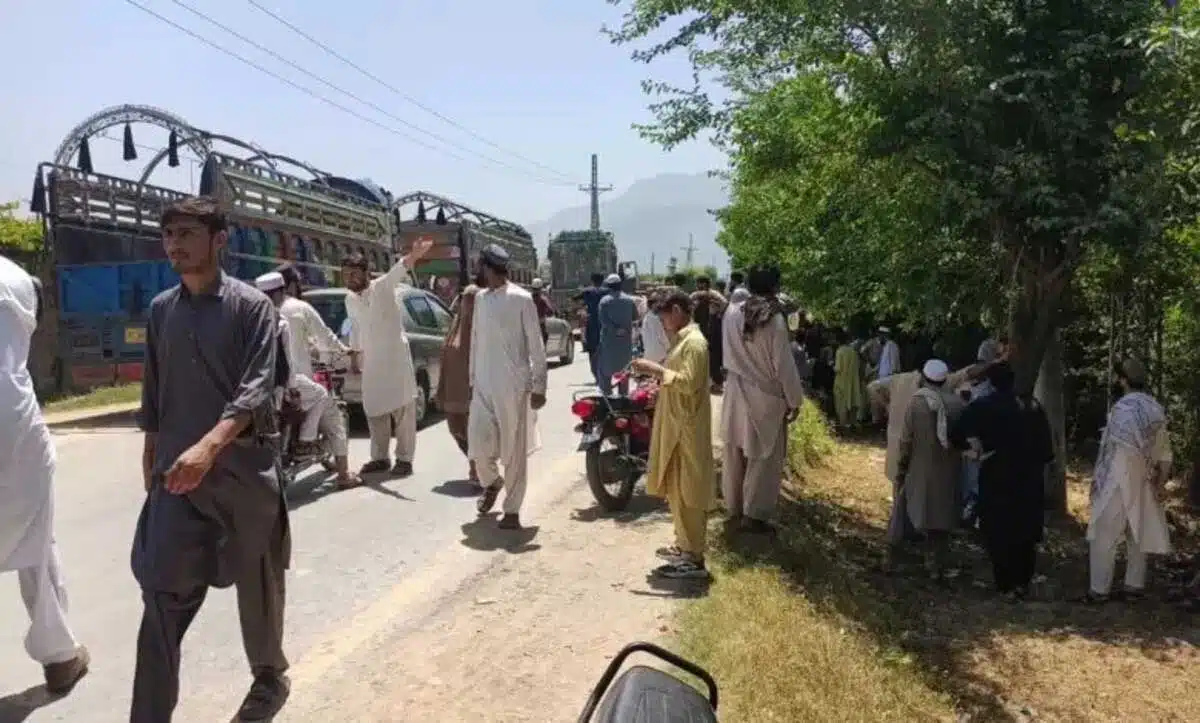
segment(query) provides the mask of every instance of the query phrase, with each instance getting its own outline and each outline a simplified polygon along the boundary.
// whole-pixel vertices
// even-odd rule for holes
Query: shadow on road
[[[662,500],[638,490],[631,499],[626,509],[618,511],[608,511],[597,504],[587,508],[577,509],[570,514],[573,521],[589,523],[604,520],[610,520],[622,523],[630,523],[637,522],[648,516],[666,512],[666,503]]]
[[[497,527],[498,514],[491,514],[461,525],[463,537],[460,543],[471,549],[488,552],[502,550],[511,554],[519,554],[539,550],[541,545],[532,542],[540,528],[536,526],[523,527],[517,530],[502,530]]]
[[[296,479],[288,489],[286,496],[289,511],[293,511],[318,501],[326,496],[340,492],[336,484],[336,477],[318,468],[313,473]],[[365,475],[362,487],[398,500],[412,502],[412,499],[385,486],[392,479],[386,475]],[[4,723],[1,718],[0,723]]]
[[[479,484],[467,479],[460,479],[458,480],[449,480],[432,488],[432,491],[438,494],[456,498],[467,498],[479,496],[481,490]]]
[[[631,589],[630,593],[637,596],[677,599],[697,599],[708,595],[712,582],[711,577],[706,579],[687,579],[679,580],[659,577],[651,573],[645,577],[648,590]]]
[[[0,698],[0,723],[21,723],[26,720],[37,710],[60,700],[64,696],[54,696],[47,691],[44,685],[37,685],[19,693],[14,693]]]

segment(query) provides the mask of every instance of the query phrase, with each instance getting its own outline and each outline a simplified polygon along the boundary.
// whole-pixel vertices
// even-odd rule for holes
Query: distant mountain
[[[727,270],[727,254],[714,242],[719,226],[710,212],[727,204],[727,195],[721,180],[702,174],[661,174],[652,178],[639,180],[618,196],[601,204],[601,226],[614,234],[620,257],[624,261],[632,260],[637,262],[640,273],[650,273],[652,254],[656,273],[664,273],[670,256],[676,257],[681,268],[685,265],[686,247],[691,233],[695,245],[694,262],[696,266],[714,265],[724,274]],[[557,212],[547,220],[527,226],[543,258],[548,236],[564,230],[586,229],[590,223],[590,210],[586,204]]]

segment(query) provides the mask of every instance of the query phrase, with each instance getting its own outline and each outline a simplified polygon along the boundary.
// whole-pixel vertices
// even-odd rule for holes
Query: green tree
[[[42,247],[42,224],[35,218],[19,218],[16,213],[20,206],[19,202],[15,201],[0,206],[0,248],[7,248],[22,251],[35,251]]]
[[[1196,171],[1169,167],[1191,130],[1183,121],[1197,116],[1197,96],[1176,96],[1174,106],[1165,103],[1165,91],[1182,85],[1180,55],[1195,51],[1194,37],[1162,37],[1167,22],[1160,6],[1146,0],[1099,0],[1090,4],[971,0],[947,5],[927,0],[631,0],[614,42],[640,44],[633,57],[648,62],[675,51],[687,52],[699,78],[716,78],[728,91],[726,100],[715,101],[700,83],[684,90],[649,81],[657,123],[640,128],[645,135],[667,147],[708,132],[733,155],[734,196],[722,240],[738,265],[765,257],[783,257],[810,291],[820,284],[805,273],[826,276],[825,304],[848,312],[855,298],[902,309],[919,319],[978,309],[981,296],[1010,292],[1010,333],[1016,349],[1014,364],[1021,390],[1032,391],[1044,355],[1060,325],[1074,274],[1092,248],[1106,248],[1127,258],[1160,235],[1171,214],[1195,213],[1195,194],[1176,181]],[[648,41],[669,27],[675,28],[664,41]]]

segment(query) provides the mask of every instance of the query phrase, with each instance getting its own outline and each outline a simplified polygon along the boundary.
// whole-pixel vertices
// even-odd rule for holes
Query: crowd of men
[[[362,482],[349,468],[343,421],[312,376],[311,351],[346,353],[363,377],[363,401],[370,429],[370,458],[361,471],[413,474],[417,385],[396,291],[432,244],[420,241],[394,266],[373,279],[365,260],[354,254],[342,261],[352,335],[345,347],[299,297],[299,278],[285,267],[247,284],[225,275],[219,261],[227,239],[226,219],[214,199],[199,196],[172,204],[161,216],[164,251],[182,283],[156,297],[149,308],[142,405],[144,503],[133,535],[131,567],[143,595],[130,716],[131,723],[168,723],[178,702],[181,645],[210,588],[236,587],[240,623],[252,681],[238,714],[241,721],[269,720],[289,696],[282,628],[292,540],[275,439],[281,399],[293,395],[303,414],[300,443],[311,444],[323,428],[336,456],[339,486],[350,487]],[[674,522],[674,543],[657,551],[663,562],[653,573],[668,578],[706,578],[707,520],[716,491],[711,426],[711,394],[724,392],[720,428],[724,444],[721,492],[731,524],[748,534],[770,534],[786,466],[788,426],[800,412],[806,388],[831,397],[835,415],[843,424],[887,417],[887,474],[893,485],[892,564],[909,544],[921,544],[929,572],[942,578],[951,572],[945,540],[964,519],[978,520],[1000,591],[1017,599],[1028,591],[1042,531],[1042,473],[1054,454],[1044,413],[1036,402],[1016,393],[1003,339],[982,346],[978,363],[952,374],[942,360],[927,359],[916,372],[901,370],[899,348],[884,328],[871,344],[841,344],[832,358],[832,390],[820,390],[823,347],[810,359],[807,331],[790,334],[778,269],[763,266],[733,277],[725,290],[700,279],[695,292],[686,293],[679,278],[641,298],[623,292],[620,276],[599,276],[582,297],[589,313],[584,341],[599,388],[612,393],[612,375],[627,367],[658,382],[646,489],[667,500]],[[539,445],[535,413],[546,404],[545,317],[553,310],[508,280],[509,256],[490,245],[480,252],[475,283],[461,291],[442,355],[438,400],[480,486],[478,514],[489,514],[504,492],[499,528],[517,530],[528,477],[527,458]],[[67,693],[88,672],[89,654],[72,633],[53,534],[54,449],[27,368],[29,345],[40,314],[40,286],[13,262],[0,258],[0,400],[0,570],[16,570],[31,622],[25,645],[53,693]],[[1146,369],[1131,360],[1120,367],[1121,393],[1109,416],[1097,464],[1088,537],[1091,544],[1091,603],[1110,596],[1116,550],[1123,537],[1128,549],[1123,594],[1137,596],[1146,584],[1146,556],[1170,550],[1165,519],[1155,491],[1170,467],[1164,410],[1145,390]]]

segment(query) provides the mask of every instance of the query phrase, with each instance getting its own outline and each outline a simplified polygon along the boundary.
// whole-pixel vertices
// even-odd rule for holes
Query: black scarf
[[[773,295],[768,297],[756,295],[751,295],[742,305],[744,320],[743,332],[746,338],[751,338],[755,332],[765,327],[771,323],[776,314],[784,314],[783,308],[778,299]]]

